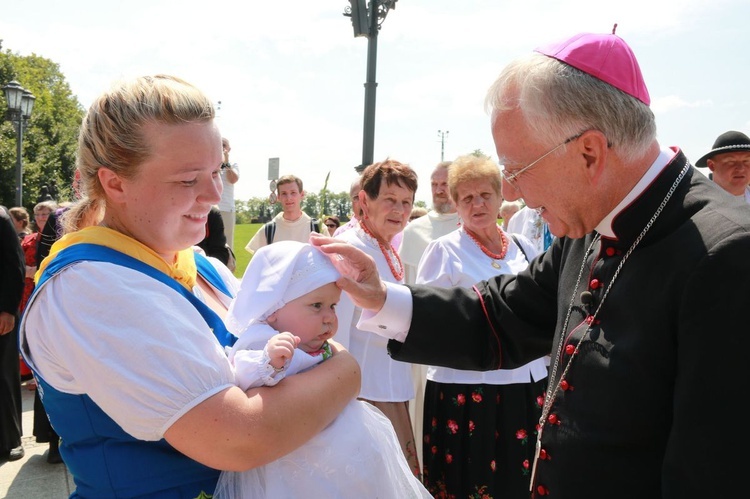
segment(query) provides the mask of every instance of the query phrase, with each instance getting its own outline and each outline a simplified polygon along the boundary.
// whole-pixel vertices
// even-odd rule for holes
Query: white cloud
[[[674,95],[670,95],[668,96],[660,97],[652,100],[651,105],[653,112],[657,115],[669,112],[677,109],[688,108],[713,107],[714,103],[710,100],[689,102],[678,96]]]

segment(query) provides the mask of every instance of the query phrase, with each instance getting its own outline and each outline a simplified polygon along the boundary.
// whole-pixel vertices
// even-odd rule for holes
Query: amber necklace
[[[480,250],[492,260],[491,264],[493,268],[498,269],[502,266],[498,262],[498,260],[503,260],[507,254],[508,246],[508,241],[506,236],[499,226],[496,226],[501,239],[501,253],[493,253],[479,241],[475,234],[474,234],[464,226],[464,230],[473,242],[478,246]]]
[[[564,339],[576,298],[576,294],[583,276],[589,254],[593,251],[595,245],[600,239],[600,235],[596,234],[591,243],[584,254],[581,266],[562,328],[560,340],[548,380],[549,382],[543,405],[538,427],[534,460],[532,465],[530,485],[529,491],[533,491],[535,476],[538,462],[541,452],[541,443],[543,431],[553,404],[566,377],[574,359],[579,351],[583,341],[587,338],[610,291],[624,264],[654,223],[657,218],[690,168],[689,161],[686,161],[685,165],[651,218],[620,261],[594,313],[587,316],[585,320],[587,327],[582,336],[578,341],[558,379],[556,377],[561,357]]]
[[[369,230],[363,220],[359,220],[359,225],[365,233],[377,243],[383,255],[387,262],[393,277],[400,282],[404,276],[404,268],[402,262],[398,253],[394,251],[392,246],[388,243],[388,248]],[[397,271],[393,262],[394,256],[398,266],[399,271]]]

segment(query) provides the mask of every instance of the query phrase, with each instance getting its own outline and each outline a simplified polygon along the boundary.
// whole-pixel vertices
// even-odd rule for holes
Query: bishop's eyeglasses
[[[500,172],[503,178],[509,185],[518,190],[519,188],[516,182],[519,176],[525,172],[526,172],[536,165],[545,158],[563,146],[581,137],[586,131],[583,131],[568,138],[564,141],[551,149],[535,160],[526,166],[515,172],[509,172],[505,170],[505,165],[502,165]]]

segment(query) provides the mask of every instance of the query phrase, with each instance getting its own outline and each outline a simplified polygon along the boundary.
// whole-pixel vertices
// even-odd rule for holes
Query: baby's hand
[[[276,369],[282,369],[293,356],[294,350],[300,342],[300,338],[288,332],[284,332],[273,336],[269,340],[266,346],[266,350],[270,360],[270,364]]]

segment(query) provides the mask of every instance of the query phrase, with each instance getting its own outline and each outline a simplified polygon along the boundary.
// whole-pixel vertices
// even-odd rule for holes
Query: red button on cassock
[[[614,256],[614,255],[616,251],[614,247],[610,247],[606,248],[605,252],[607,256]]]
[[[548,459],[548,456],[546,450],[542,448],[541,450],[540,448],[539,459],[544,460]]]
[[[562,380],[560,383],[560,387],[563,391],[567,391],[568,390],[570,386],[569,384],[566,380]]]
[[[568,355],[572,355],[575,350],[575,346],[571,344],[567,344],[565,348],[565,353]]]
[[[549,493],[547,488],[542,485],[538,485],[536,489],[538,495],[541,496],[547,496],[548,494]]]
[[[557,414],[550,414],[548,417],[548,422],[551,424],[559,424],[559,421],[557,416],[555,415]]]
[[[593,289],[598,289],[600,286],[601,285],[599,280],[597,279],[592,279],[589,284],[590,288]]]

